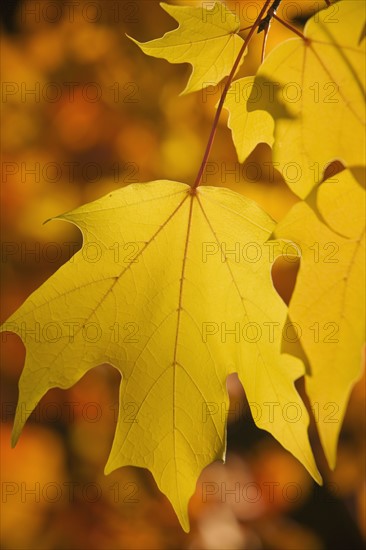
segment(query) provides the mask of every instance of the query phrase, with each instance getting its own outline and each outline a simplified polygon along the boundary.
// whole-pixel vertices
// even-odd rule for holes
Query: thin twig
[[[261,59],[261,63],[263,63],[265,57],[265,53],[267,41],[269,33],[270,27],[271,25],[269,24],[265,31],[262,48]]]
[[[280,18],[278,16],[274,15],[273,18],[287,28],[296,34],[300,37],[306,42],[309,42],[309,39],[305,37],[305,35],[300,31],[291,25]]]
[[[200,184],[210,153],[216,132],[219,120],[228,91],[232,82],[241,59],[256,29],[260,23],[271,1],[272,0],[266,0],[266,1],[243,44],[232,68],[224,87],[219,103],[215,116],[213,124],[208,141],[201,165],[192,189],[196,189]]]
[[[252,28],[253,25],[250,25],[244,28],[239,29],[238,33],[239,33]]]
[[[273,4],[272,5],[269,9],[266,16],[263,18],[258,26],[258,34],[264,30],[268,32],[269,31],[272,19],[276,13],[279,6],[282,0],[273,0]]]
[[[265,53],[267,41],[269,33],[271,27],[272,19],[275,15],[277,11],[282,0],[274,0],[266,15],[261,21],[258,26],[258,34],[264,30],[264,36],[261,55],[261,63],[263,63],[265,57]]]

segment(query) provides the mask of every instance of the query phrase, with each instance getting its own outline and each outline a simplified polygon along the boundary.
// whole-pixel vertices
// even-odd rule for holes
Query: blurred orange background
[[[355,386],[340,439],[338,464],[334,472],[328,471],[319,450],[314,425],[311,430],[325,478],[325,487],[317,487],[300,464],[267,434],[255,429],[245,398],[235,374],[227,379],[232,402],[229,418],[227,465],[215,463],[203,472],[190,505],[191,533],[184,535],[167,499],[159,493],[149,472],[131,467],[121,469],[106,477],[103,472],[115,430],[119,377],[107,364],[94,369],[69,391],[50,390],[30,418],[15,449],[10,449],[10,436],[17,396],[17,384],[24,360],[24,348],[17,336],[5,333],[1,343],[2,406],[1,439],[1,540],[3,549],[86,549],[181,549],[309,550],[362,548],[365,535],[365,404],[364,379]],[[220,86],[179,98],[191,68],[186,65],[170,65],[165,61],[147,57],[125,35],[144,41],[161,36],[176,25],[155,0],[42,1],[4,2],[2,29],[2,175],[1,192],[2,224],[2,322],[82,245],[77,229],[58,221],[43,225],[45,220],[133,182],[169,179],[193,183],[199,167],[220,93]],[[297,200],[271,165],[271,152],[267,146],[258,146],[243,166],[238,164],[224,111],[203,183],[230,187],[254,199],[278,221]],[[283,0],[279,15],[299,28],[324,2]],[[264,0],[230,0],[226,4],[240,15],[243,28],[253,22]],[[288,264],[277,267],[276,285],[286,301],[290,297],[297,271]],[[262,35],[255,37],[239,75],[254,74],[260,60]],[[293,33],[275,22],[269,36],[267,52]],[[170,3],[195,5],[201,2],[176,0]]]

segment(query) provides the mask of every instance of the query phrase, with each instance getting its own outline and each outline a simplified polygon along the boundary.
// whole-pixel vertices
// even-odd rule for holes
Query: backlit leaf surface
[[[318,216],[305,202],[297,203],[276,229],[276,236],[292,239],[302,250],[301,266],[289,308],[289,315],[296,328],[310,363],[310,371],[306,377],[306,389],[314,409],[323,446],[331,467],[335,466],[338,437],[351,389],[362,372],[362,349],[365,337],[365,192],[349,171],[336,175],[336,181],[328,180],[321,185],[317,193]]]
[[[326,166],[334,160],[339,160],[349,167],[365,165],[365,40],[359,41],[365,22],[365,3],[357,0],[340,1],[316,14],[307,22],[304,32],[306,39],[296,38],[285,41],[271,52],[260,67],[254,80],[252,93],[244,108],[243,101],[236,102],[228,96],[227,106],[231,114],[230,125],[239,160],[243,161],[259,141],[268,141],[267,123],[264,137],[261,128],[265,109],[275,120],[273,152],[274,167],[281,172],[290,188],[301,198],[305,198],[316,184],[322,180]],[[256,110],[260,122],[252,134],[249,120],[254,121]],[[234,91],[236,82],[231,85]]]
[[[239,162],[243,163],[258,143],[266,143],[272,147],[274,140],[274,120],[267,110],[267,103],[264,102],[262,110],[259,104],[259,98],[252,89],[255,82],[255,77],[245,77],[234,82],[230,88],[224,106],[229,112],[228,126],[231,130],[234,143],[238,156]],[[252,102],[255,106],[255,110],[249,110]],[[262,91],[258,92],[262,95]]]
[[[151,471],[159,487],[171,501],[184,529],[189,529],[187,505],[202,469],[213,460],[224,460],[226,445],[226,417],[229,404],[226,389],[226,377],[236,371],[245,389],[257,426],[269,431],[304,464],[314,478],[320,481],[307,436],[308,414],[293,384],[304,372],[303,364],[296,358],[280,353],[282,328],[288,310],[272,286],[271,266],[281,247],[266,242],[275,224],[254,202],[228,190],[205,186],[192,193],[189,186],[169,180],[128,186],[60,217],[77,225],[84,235],[83,248],[27,299],[1,329],[19,333],[26,346],[26,361],[20,382],[20,393],[13,435],[15,443],[29,414],[47,390],[53,387],[67,388],[74,384],[90,369],[102,363],[109,363],[121,371],[120,408],[115,437],[106,468],[107,473],[124,465],[143,466]]]
[[[156,57],[165,59],[172,63],[190,63],[193,68],[189,81],[183,93],[198,91],[210,85],[215,85],[228,75],[243,44],[243,40],[237,33],[240,28],[240,22],[236,15],[227,9],[224,4],[217,2],[213,5],[203,2],[201,7],[181,6],[174,6],[169,4],[161,3],[162,8],[174,18],[179,24],[178,28],[168,32],[163,37],[143,43],[131,38],[145,54]]]

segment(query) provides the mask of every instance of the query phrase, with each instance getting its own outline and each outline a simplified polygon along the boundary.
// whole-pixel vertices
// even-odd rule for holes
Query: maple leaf
[[[233,137],[239,160],[243,162],[256,144],[262,141],[269,143],[268,136],[271,131],[271,125],[264,117],[263,110],[268,111],[275,121],[273,156],[274,165],[282,174],[290,188],[301,198],[305,198],[314,186],[322,180],[325,168],[332,160],[341,160],[346,167],[365,165],[365,120],[364,111],[365,89],[365,41],[358,42],[365,23],[365,3],[351,0],[341,1],[316,14],[307,23],[304,32],[306,39],[298,38],[286,40],[271,52],[260,67],[254,80],[252,93],[244,110],[245,96],[239,103],[228,98],[225,104],[231,114]],[[257,115],[262,122],[262,130],[255,130],[250,139],[248,132],[253,128],[255,110],[260,110]],[[244,125],[250,123],[245,137],[250,141],[243,139]],[[236,81],[231,86],[230,95],[234,97]]]
[[[334,469],[338,437],[351,389],[361,374],[362,364],[361,355],[365,332],[365,264],[365,191],[348,170],[336,175],[338,181],[328,180],[319,187],[316,200],[318,215],[304,202],[296,204],[276,228],[275,235],[290,239],[298,244],[302,252],[301,266],[289,308],[289,316],[295,327],[310,363],[310,369],[306,377],[306,389],[317,419],[321,440],[330,466]]]
[[[165,59],[172,63],[190,63],[193,68],[192,73],[183,94],[200,90],[210,85],[216,84],[229,74],[243,44],[242,38],[236,34],[240,28],[240,22],[236,15],[227,9],[223,4],[216,2],[210,9],[204,2],[202,7],[174,6],[164,3],[160,4],[163,9],[179,22],[178,28],[168,32],[162,37],[148,42],[142,43],[130,37],[142,50],[147,55]]]
[[[266,143],[272,147],[274,140],[274,122],[272,117],[267,110],[267,102],[264,102],[262,108],[258,101],[260,99],[255,97],[255,110],[248,110],[251,101],[254,101],[253,97],[253,86],[255,86],[255,76],[249,76],[235,81],[230,87],[224,106],[229,112],[228,123],[228,127],[232,132],[233,141],[238,155],[239,162],[243,163],[249,155],[259,143]]]
[[[17,310],[1,329],[18,333],[26,346],[26,361],[19,385],[20,390],[13,434],[15,443],[29,414],[47,390],[53,387],[67,388],[74,384],[90,369],[102,363],[109,363],[121,371],[120,408],[114,441],[106,468],[107,473],[126,464],[144,467],[151,471],[159,487],[170,499],[184,529],[189,530],[187,506],[202,469],[211,462],[225,459],[228,398],[225,385],[228,374],[237,372],[246,392],[257,425],[273,434],[281,444],[300,460],[317,481],[321,482],[307,437],[308,414],[294,386],[294,381],[304,374],[304,366],[299,359],[281,353],[281,331],[288,310],[273,288],[270,271],[275,258],[281,250],[281,243],[266,243],[274,228],[274,222],[254,202],[228,190],[211,187],[192,189],[181,182],[158,181],[147,184],[130,185],[58,218],[74,223],[83,232],[83,247]],[[134,421],[125,422],[124,405],[133,403],[135,412]]]

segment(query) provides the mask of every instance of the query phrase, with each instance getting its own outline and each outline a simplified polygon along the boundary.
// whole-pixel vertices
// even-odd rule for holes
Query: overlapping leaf
[[[215,85],[230,73],[236,58],[243,44],[243,40],[237,33],[240,28],[240,20],[221,3],[217,2],[212,5],[204,2],[201,7],[177,6],[161,3],[162,8],[180,23],[178,28],[166,33],[163,37],[144,43],[131,39],[148,55],[165,59],[172,63],[190,63],[193,68],[189,81],[183,93],[198,91],[210,85]]]
[[[320,187],[317,194],[318,216],[305,202],[297,203],[276,229],[276,236],[291,239],[300,246],[302,253],[301,265],[294,293],[290,303],[289,314],[310,362],[310,370],[306,378],[306,386],[314,411],[324,449],[331,467],[335,465],[338,436],[352,386],[361,374],[362,363],[361,358],[365,334],[365,192],[352,175],[346,171],[336,176],[338,181],[326,181]]]
[[[269,431],[304,464],[314,478],[320,481],[307,437],[308,415],[293,383],[304,373],[303,364],[296,358],[281,353],[281,332],[288,310],[273,288],[271,275],[275,247],[266,242],[274,227],[273,221],[250,200],[225,189],[204,187],[194,192],[185,184],[166,181],[157,182],[127,186],[59,218],[76,224],[83,231],[84,247],[24,303],[1,329],[19,333],[26,346],[26,362],[20,381],[20,393],[14,429],[15,442],[31,411],[50,387],[69,388],[94,366],[106,362],[116,367],[122,374],[119,417],[112,449],[106,468],[107,473],[124,465],[136,465],[150,469],[160,489],[169,497],[184,528],[188,529],[187,505],[201,471],[208,463],[225,457],[228,398],[225,386],[228,373],[237,372],[252,406],[258,426]],[[134,417],[124,415],[126,403],[133,407]]]
[[[258,143],[266,143],[272,147],[274,140],[274,120],[267,110],[268,105],[265,100],[261,109],[260,101],[263,92],[259,90],[260,97],[255,95],[253,88],[255,84],[255,77],[245,77],[234,82],[230,88],[224,106],[229,111],[228,126],[231,130],[239,161],[243,163]],[[248,110],[252,101],[255,105],[255,110]]]
[[[298,38],[285,41],[270,53],[259,69],[253,84],[253,90],[245,109],[242,102],[233,102],[229,95],[226,105],[231,114],[231,127],[239,159],[243,161],[257,142],[268,141],[268,134],[271,130],[271,125],[264,117],[262,110],[266,109],[275,121],[273,156],[275,166],[283,175],[290,188],[301,198],[306,197],[313,187],[322,180],[325,168],[332,160],[340,160],[347,166],[360,166],[365,164],[365,41],[359,39],[365,24],[365,3],[357,0],[341,1],[318,13],[307,24],[304,31],[306,39]],[[254,135],[250,136],[255,113],[258,108],[261,125],[266,121],[264,131],[255,130]],[[236,81],[231,86],[231,98],[235,93]]]

